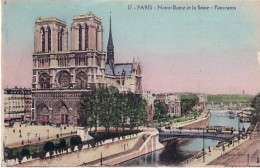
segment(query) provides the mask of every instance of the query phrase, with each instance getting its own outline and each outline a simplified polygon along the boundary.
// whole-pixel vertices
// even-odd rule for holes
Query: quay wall
[[[132,152],[120,157],[116,157],[110,160],[105,162],[105,165],[108,166],[114,166],[121,163],[138,157],[146,154],[163,148],[164,147],[159,141],[158,134],[153,134],[155,135],[150,135],[150,136],[143,144],[139,149],[132,151]],[[94,165],[97,166],[101,166],[99,165]]]
[[[210,116],[208,116],[208,117],[198,121],[199,122],[196,122],[183,126],[184,129],[195,128],[195,127],[198,128],[206,128],[204,127],[208,126],[209,120],[210,120]]]
[[[146,154],[163,148],[165,146],[159,142],[158,133],[157,131],[153,131],[144,142],[142,139],[145,133],[142,133],[135,137],[128,138],[123,140],[112,142],[107,143],[93,148],[84,148],[80,151],[72,152],[55,157],[51,159],[46,159],[42,160],[40,159],[24,162],[21,164],[11,164],[14,166],[73,166],[77,166],[81,165],[90,166],[101,166],[100,160],[102,152],[102,162],[103,166],[113,166],[126,161]],[[191,123],[188,123],[183,126],[184,129],[199,127],[201,128],[207,126],[210,118],[210,115],[207,117]]]
[[[89,162],[97,160],[101,158],[101,152],[102,154],[102,158],[103,158],[116,154],[132,149],[136,143],[137,143],[141,136],[135,136],[137,137],[133,137],[126,139],[122,140],[101,145],[97,147],[92,148],[87,148],[83,149],[80,151],[72,152],[54,157],[51,160],[50,158],[42,160],[40,159],[24,162],[20,163],[22,164],[18,164],[12,165],[17,167],[20,166],[24,167],[31,166],[67,166],[65,167],[76,166],[81,165]]]

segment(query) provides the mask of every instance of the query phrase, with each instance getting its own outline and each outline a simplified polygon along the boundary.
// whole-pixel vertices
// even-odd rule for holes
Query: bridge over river
[[[224,141],[232,141],[233,138],[238,136],[239,135],[238,132],[228,133],[209,133],[205,131],[207,130],[187,129],[165,129],[163,128],[159,130],[159,142],[163,143],[168,141],[173,140],[177,138],[202,138],[215,140]]]

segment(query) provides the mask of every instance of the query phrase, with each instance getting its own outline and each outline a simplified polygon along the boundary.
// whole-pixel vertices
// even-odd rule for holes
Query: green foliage
[[[53,142],[49,141],[47,141],[43,147],[43,151],[47,153],[48,151],[50,155],[50,157],[52,157],[54,149],[55,149],[55,146]]]
[[[78,136],[75,136],[71,137],[70,142],[70,146],[75,146],[81,144],[82,144],[82,142],[81,137],[77,135]]]
[[[232,95],[220,94],[218,95],[208,95],[207,99],[208,101],[219,102],[224,102],[222,103],[227,104],[231,102],[234,103],[250,103],[252,101],[253,97],[252,95],[240,95],[236,94]]]
[[[181,110],[183,115],[187,114],[187,112],[192,111],[192,108],[199,102],[199,98],[196,94],[188,93],[190,94],[185,94],[181,95]]]
[[[90,144],[94,142],[92,141],[96,142],[100,142],[108,139],[112,139],[120,137],[124,137],[128,135],[137,134],[141,132],[140,130],[128,130],[130,131],[118,132],[111,132],[107,133],[101,132],[96,134],[91,132],[88,134],[93,137],[93,139],[89,141]],[[83,143],[85,144],[88,144],[88,141],[87,143]]]
[[[160,100],[155,100],[154,102],[154,106],[155,110],[154,117],[153,119],[158,121],[158,122],[162,121],[166,121],[168,109],[168,106],[163,102],[158,101]]]
[[[140,95],[134,94],[129,92],[127,93],[119,93],[117,89],[113,87],[107,88],[98,88],[91,92],[85,93],[82,98],[83,105],[85,107],[82,112],[85,114],[80,114],[80,122],[81,126],[89,127],[90,129],[95,126],[95,134],[98,126],[103,126],[106,128],[106,132],[109,132],[109,128],[114,126],[117,130],[120,126],[124,128],[125,126],[126,119],[129,118],[132,125],[136,126],[144,124],[146,120],[145,102]]]
[[[59,146],[59,148],[63,149],[67,148],[66,140],[64,139],[60,139]]]
[[[66,137],[62,139],[51,140],[53,141],[48,141],[48,145],[46,144],[47,142],[41,142],[39,143],[26,145],[21,147],[9,148],[6,147],[5,150],[5,154],[4,152],[5,159],[13,159],[17,158],[21,160],[25,156],[27,157],[26,153],[31,153],[33,158],[38,158],[44,159],[47,152],[52,152],[49,154],[53,154],[53,151],[59,151],[59,153],[64,150],[68,151],[67,150],[69,146],[70,148],[70,141],[71,137]],[[45,147],[45,151],[44,149]]]
[[[28,149],[24,148],[24,150],[23,148],[20,154],[23,158],[24,156],[29,157],[30,155],[30,153]]]
[[[55,149],[54,143],[50,141],[47,141],[43,147],[43,150],[46,152],[48,152]]]
[[[82,144],[82,142],[81,137],[77,135],[78,136],[75,136],[71,137],[70,142],[71,150],[74,151],[75,146]]]
[[[202,111],[203,113],[202,109],[198,109],[200,110],[197,110],[193,112],[192,113],[192,117],[195,118],[196,118],[201,115]]]
[[[255,109],[256,110],[252,111],[251,118],[253,124],[257,124],[255,123],[260,122],[260,93],[258,93],[253,99],[251,103],[251,107]]]
[[[12,159],[16,157],[13,155],[13,149],[12,149],[5,147],[5,152],[4,150],[5,153],[4,158],[7,159]]]

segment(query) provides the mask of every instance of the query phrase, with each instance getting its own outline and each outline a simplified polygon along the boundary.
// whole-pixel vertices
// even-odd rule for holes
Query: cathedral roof
[[[119,64],[114,64],[114,73],[116,74],[113,74],[111,67],[110,68],[109,64],[106,64],[105,70],[105,74],[107,75],[114,76],[131,76],[132,74],[133,68],[133,64],[131,63],[117,63]]]

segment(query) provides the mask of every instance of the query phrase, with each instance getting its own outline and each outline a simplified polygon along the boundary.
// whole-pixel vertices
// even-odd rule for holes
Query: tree
[[[197,103],[198,105],[199,99],[199,98],[196,94],[188,93],[190,94],[185,94],[181,95],[181,108],[182,114],[186,115],[184,114],[186,114],[190,111],[192,111],[192,109]]]
[[[253,99],[251,103],[251,107],[254,108],[254,111],[252,111],[251,118],[253,124],[257,124],[255,123],[260,122],[260,93],[258,93]]]
[[[155,110],[153,111],[155,111],[154,116],[154,120],[158,120],[159,122],[164,120],[164,118],[166,118],[168,110],[168,108],[166,104],[165,103],[158,100],[155,100],[154,102],[154,106]]]
[[[67,147],[66,140],[64,139],[60,139],[58,149],[59,153],[61,153],[61,151],[65,150],[63,149],[67,149]]]
[[[85,115],[80,115],[82,122],[80,123],[86,123],[87,126],[90,126],[90,131],[92,126],[96,127],[95,128],[95,136],[96,134],[97,126],[104,126],[106,129],[106,133],[108,133],[110,127],[114,126],[118,132],[118,127],[122,126],[123,130],[124,130],[126,118],[130,118],[130,123],[144,123],[146,119],[145,103],[141,96],[129,92],[127,93],[121,93],[114,87],[109,87],[107,88],[98,88],[91,92],[85,93],[82,98],[83,106],[85,107],[83,111],[84,111]]]
[[[22,157],[22,158],[25,157],[29,158],[30,154],[30,151],[26,148],[22,149],[22,150],[20,154]]]
[[[70,138],[70,142],[71,150],[74,151],[75,146],[82,144],[82,141],[80,136],[74,136]]]
[[[84,123],[87,124],[83,126],[89,126],[91,131],[91,129],[92,127],[97,125],[95,125],[97,122],[97,116],[96,118],[97,114],[96,115],[97,111],[94,108],[94,93],[92,92],[86,92],[88,93],[84,93],[82,97],[82,101],[85,108],[83,110],[82,108],[82,113],[84,113],[84,115],[80,115],[82,122],[80,123]]]
[[[49,141],[48,141],[44,144],[43,149],[43,151],[47,153],[48,151],[50,155],[50,157],[52,157],[54,149],[55,149],[55,146],[53,142]]]

